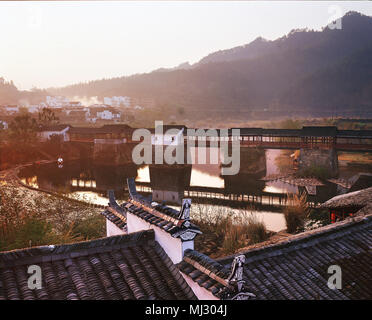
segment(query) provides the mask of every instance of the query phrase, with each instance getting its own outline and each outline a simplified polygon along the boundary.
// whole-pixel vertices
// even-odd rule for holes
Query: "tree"
[[[38,126],[37,121],[28,114],[15,117],[13,121],[9,124],[10,135],[11,139],[18,142],[23,144],[30,143],[35,141],[37,136]]]
[[[38,121],[39,125],[44,126],[55,124],[59,122],[59,119],[55,114],[50,108],[43,108],[41,112],[38,113]]]

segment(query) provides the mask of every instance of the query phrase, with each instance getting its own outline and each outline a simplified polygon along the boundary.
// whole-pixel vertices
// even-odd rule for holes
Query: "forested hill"
[[[5,104],[12,104],[17,103],[18,100],[20,96],[20,94],[18,90],[13,83],[14,82],[6,82],[4,78],[0,77],[0,105]]]
[[[243,111],[256,110],[270,110],[274,113],[296,112],[311,114],[320,114],[326,110],[336,110],[339,114],[344,111],[353,114],[364,115],[372,110],[372,64],[371,60],[372,36],[372,17],[349,11],[342,19],[342,28],[332,30],[326,27],[321,31],[295,30],[281,38],[274,41],[269,41],[259,38],[247,45],[210,54],[194,65],[149,73],[117,78],[93,81],[57,89],[48,89],[49,92],[71,96],[99,96],[126,95],[137,98],[146,98],[155,100],[157,105],[164,104],[180,106],[190,109]]]
[[[16,86],[14,85],[12,81],[6,81],[4,78],[0,77],[0,105],[9,105],[22,104],[26,105],[29,104],[38,103],[45,100],[46,91],[42,90],[22,91],[18,90]]]

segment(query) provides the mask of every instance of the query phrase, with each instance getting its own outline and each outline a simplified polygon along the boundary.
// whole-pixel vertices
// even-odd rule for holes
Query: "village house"
[[[2,120],[0,120],[0,129],[8,129],[8,123]]]
[[[69,107],[75,108],[82,107],[82,106],[81,102],[77,101],[70,101],[69,103]]]
[[[1,108],[4,114],[11,115],[13,115],[19,112],[19,106],[17,105],[4,105],[6,106],[2,106]]]
[[[53,125],[45,126],[41,127],[40,130],[38,134],[40,141],[45,142],[51,139],[52,136],[59,136],[63,142],[65,142],[69,141],[69,136],[68,132],[70,128],[70,125],[64,124],[55,124],[57,125]]]
[[[129,106],[130,108],[131,101],[130,97],[126,96],[114,96],[112,97],[104,97],[104,104],[107,105],[114,107],[118,107],[123,106],[128,108]]]
[[[333,197],[321,205],[320,204],[320,208],[325,208],[329,210],[330,215],[330,219],[332,223],[342,220],[350,216],[358,215],[364,212],[372,211],[372,201],[371,203],[372,195],[372,187],[368,187],[370,188],[355,191]]]
[[[68,106],[70,101],[69,100],[67,97],[59,96],[46,96],[46,104],[51,108],[57,108],[64,107]]]
[[[121,114],[118,110],[110,106],[106,105],[92,105],[87,108],[88,113],[87,111],[86,117],[87,121],[94,123],[98,120],[120,121]]]
[[[33,113],[37,113],[41,111],[42,109],[43,108],[39,105],[30,105],[28,107],[27,106],[28,112]]]
[[[68,133],[70,141],[76,141],[93,142],[97,139],[116,139],[128,141],[132,138],[132,133],[134,129],[127,125],[123,124],[107,124],[100,127],[71,127]]]

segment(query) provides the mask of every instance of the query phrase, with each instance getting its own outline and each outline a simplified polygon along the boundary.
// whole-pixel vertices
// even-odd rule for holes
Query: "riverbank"
[[[54,193],[47,190],[43,190],[24,185],[17,176],[17,173],[22,167],[33,164],[27,164],[11,169],[0,171],[0,240],[0,250],[10,250],[38,245],[42,245],[66,243],[98,238],[106,236],[105,224],[105,220],[100,214],[102,210],[102,206],[92,205],[78,199],[72,199],[60,194]]]

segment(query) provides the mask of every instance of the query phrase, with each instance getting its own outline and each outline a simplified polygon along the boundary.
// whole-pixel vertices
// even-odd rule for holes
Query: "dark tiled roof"
[[[126,231],[127,230],[126,225],[127,227],[126,219],[122,217],[120,217],[117,213],[110,210],[111,209],[107,209],[100,213],[111,222],[115,224],[118,228],[124,231]]]
[[[40,129],[40,131],[61,131],[67,128],[67,127],[71,127],[70,125],[66,124],[55,124],[57,125],[42,126]]]
[[[370,173],[360,173],[356,178],[349,191],[350,192],[352,192],[368,188],[372,187],[372,174]]]
[[[126,215],[124,209],[118,205],[115,198],[114,191],[112,190],[108,190],[109,205],[110,206],[100,213],[107,219],[111,222],[115,224],[118,228],[124,231],[128,230],[127,229],[127,224]]]
[[[337,133],[337,137],[343,138],[350,138],[348,137],[355,138],[372,138],[372,130],[338,130]]]
[[[126,132],[134,130],[134,129],[127,125],[123,124],[119,124],[115,125],[105,125],[101,127],[71,127],[70,129],[70,133],[85,134],[96,134],[115,133]]]
[[[0,253],[0,299],[104,299],[195,299],[195,296],[174,265],[161,247],[154,239],[154,233],[152,229],[127,235],[117,236],[67,245],[46,246]],[[29,290],[27,283],[29,275],[27,271],[29,265],[40,265],[42,274],[42,289]]]
[[[255,249],[243,253],[246,258],[244,269],[246,284],[258,299],[372,299],[372,215],[364,217],[358,217],[353,221],[347,220],[309,232],[297,235],[284,242]],[[342,290],[332,290],[328,288],[327,282],[330,276],[327,269],[332,265],[340,265],[342,272]],[[218,260],[221,264],[230,265],[233,257]]]
[[[165,231],[176,237],[183,231],[183,227],[180,224],[181,220],[178,220],[178,211],[163,205],[158,204],[152,207],[143,204],[135,200],[131,200],[122,204],[122,208],[126,211],[146,221],[151,224],[155,225]],[[191,223],[189,228],[186,230],[192,231],[196,233],[201,233],[200,229],[195,225]],[[156,211],[161,214],[155,214]]]
[[[234,129],[239,129],[240,131],[241,136],[256,135],[262,135],[263,128],[231,128]],[[231,130],[230,133],[232,132]]]
[[[284,136],[282,137],[299,137],[301,134],[301,129],[263,129],[263,135]]]
[[[219,295],[226,286],[226,280],[229,275],[229,270],[227,269],[221,264],[207,256],[194,250],[189,249],[184,252],[184,259],[177,265],[180,271],[191,278],[195,282],[200,286],[210,291],[214,295],[218,297]]]
[[[362,208],[372,202],[372,186],[370,188],[359,190],[336,196],[328,200],[319,206],[321,208],[339,209],[346,208],[344,209],[351,208]]]
[[[128,125],[124,124],[107,124],[102,126],[102,130],[106,130],[112,132],[119,132],[129,130],[133,130],[133,128]]]
[[[180,271],[191,279],[201,287],[207,290],[220,300],[245,300],[255,298],[255,296],[246,285],[243,276],[244,261],[245,257],[243,256],[235,256],[233,266],[228,269],[218,262],[199,252],[189,249],[185,251],[183,260],[177,265]]]

